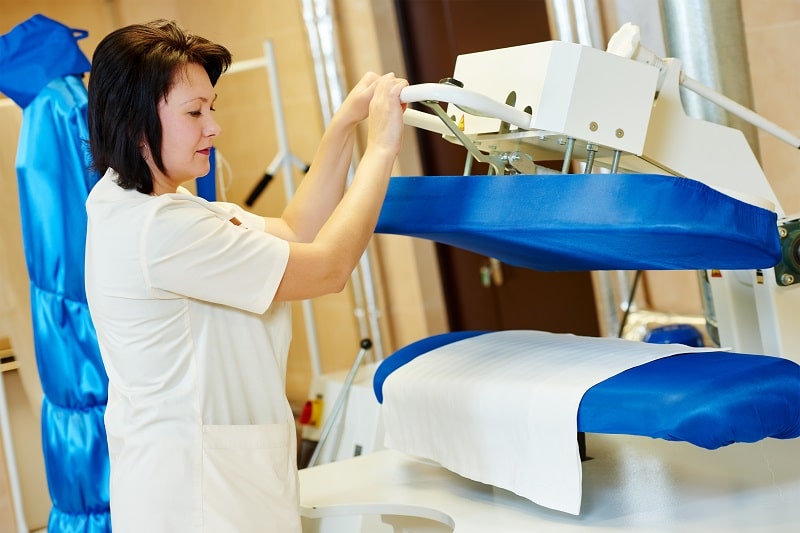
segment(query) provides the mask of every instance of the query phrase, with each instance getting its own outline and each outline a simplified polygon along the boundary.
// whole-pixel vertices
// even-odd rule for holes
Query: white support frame
[[[225,74],[233,74],[260,68],[266,68],[269,82],[273,111],[275,118],[275,127],[278,144],[278,152],[266,169],[267,174],[273,175],[278,168],[282,170],[287,204],[292,198],[295,191],[295,185],[292,172],[292,166],[302,169],[306,168],[306,164],[289,151],[288,140],[276,65],[272,41],[268,39],[263,42],[264,54],[262,58],[251,59],[233,63]],[[304,320],[312,372],[315,377],[322,373],[318,339],[316,333],[316,324],[311,300],[303,300],[301,303]]]

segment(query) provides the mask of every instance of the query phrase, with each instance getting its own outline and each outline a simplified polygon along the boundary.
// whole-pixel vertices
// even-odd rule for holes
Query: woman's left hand
[[[335,116],[345,122],[354,125],[367,118],[369,111],[369,106],[373,96],[377,82],[380,78],[376,73],[367,72],[348,94],[344,101],[336,113]]]

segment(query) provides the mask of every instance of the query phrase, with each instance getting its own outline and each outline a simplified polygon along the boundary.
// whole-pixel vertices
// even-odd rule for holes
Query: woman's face
[[[205,70],[199,64],[188,64],[185,68],[177,71],[171,89],[157,107],[162,129],[162,160],[166,171],[166,175],[158,170],[148,158],[148,164],[153,172],[155,193],[174,192],[179,184],[205,175],[209,172],[210,166],[209,158],[213,140],[222,130],[213,116],[213,105],[216,95]]]

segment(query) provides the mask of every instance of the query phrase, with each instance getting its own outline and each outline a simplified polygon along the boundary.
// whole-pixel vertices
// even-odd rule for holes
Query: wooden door
[[[451,330],[488,329],[492,330],[531,329],[599,336],[600,332],[590,272],[540,272],[501,264],[502,284],[484,285],[489,258],[445,245],[437,245],[442,280]],[[551,40],[545,0],[396,0],[398,17],[410,83],[431,83],[453,74],[456,57],[460,54]],[[467,152],[464,148],[444,141],[436,134],[418,130],[423,169],[426,175],[462,175]],[[486,173],[488,169],[484,165],[474,164],[472,174]]]

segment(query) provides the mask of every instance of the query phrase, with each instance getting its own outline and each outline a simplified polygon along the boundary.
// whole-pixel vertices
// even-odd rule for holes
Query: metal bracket
[[[782,253],[782,259],[774,268],[776,279],[776,283],[780,286],[789,286],[800,282],[800,219],[784,221],[779,223],[778,228]]]
[[[475,160],[486,163],[493,167],[496,174],[501,175],[504,173],[505,163],[499,158],[489,155],[485,155],[463,132],[458,126],[445,112],[440,105],[438,101],[422,101],[420,103],[428,107],[441,119],[444,124],[470,153]]]

